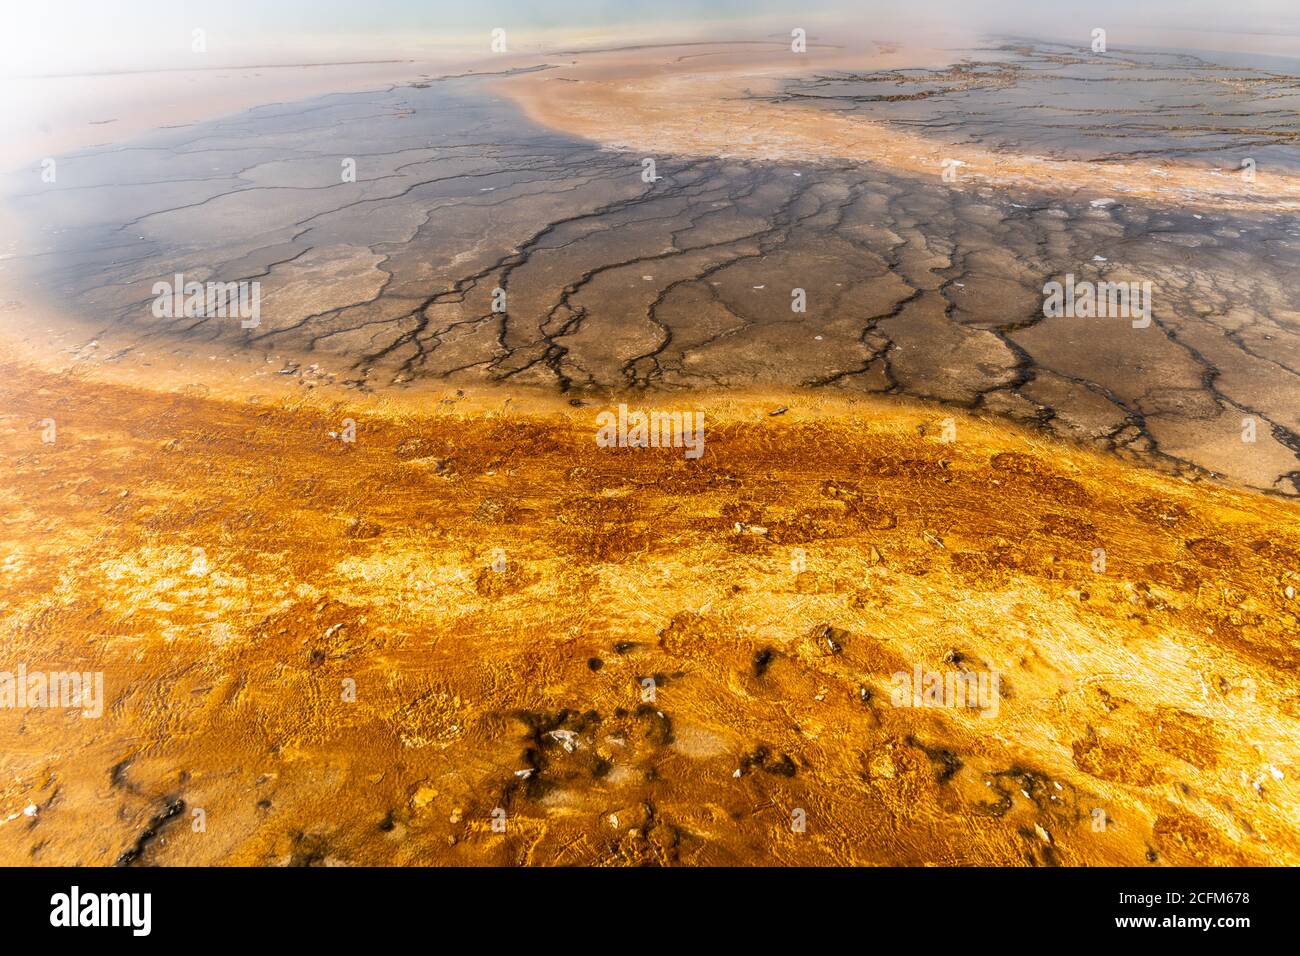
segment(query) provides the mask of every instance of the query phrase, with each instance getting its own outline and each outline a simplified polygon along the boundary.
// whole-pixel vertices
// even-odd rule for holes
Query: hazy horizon
[[[788,25],[893,39],[927,39],[929,31],[1032,34],[1046,38],[1087,37],[1095,26],[1109,30],[1112,45],[1137,44],[1193,49],[1246,51],[1295,56],[1300,35],[1300,10],[1285,0],[1245,0],[1228,10],[1211,0],[1135,5],[1125,0],[1099,0],[1084,10],[1060,3],[1057,10],[1029,0],[996,0],[975,10],[953,0],[921,0],[903,5],[869,0],[865,3],[819,0],[797,4],[758,0],[665,0],[642,8],[608,0],[573,0],[541,6],[527,0],[494,0],[473,4],[384,0],[366,4],[329,0],[288,0],[270,7],[249,0],[113,3],[69,0],[8,11],[0,40],[5,74],[21,76],[243,66],[417,57],[450,50],[487,52],[490,31],[503,27],[511,38],[511,52],[530,52],[632,33],[707,35],[711,29],[752,33]],[[192,31],[202,29],[205,49],[197,63]]]

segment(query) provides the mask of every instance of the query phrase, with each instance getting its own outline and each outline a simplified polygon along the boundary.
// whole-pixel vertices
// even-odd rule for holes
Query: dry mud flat
[[[413,410],[373,398],[233,399],[165,393],[10,364],[0,369],[0,540],[5,668],[103,670],[107,702],[99,720],[55,709],[0,710],[0,862],[8,864],[678,864],[1300,864],[1300,706],[1296,686],[1300,544],[1295,503],[1155,474],[962,415],[950,444],[937,414],[871,397],[783,395],[705,399],[707,450],[693,462],[676,449],[599,449],[593,439],[597,407],[473,390]],[[890,675],[915,669],[1000,673],[998,712],[892,706]],[[347,417],[358,423],[355,444],[329,437]],[[44,418],[57,420],[55,443],[41,443]]]
[[[1287,105],[1294,83],[1181,63],[1144,68],[1126,58],[1063,64],[1051,53],[1048,79],[1018,60],[932,74],[853,72],[844,56],[826,63],[835,80],[810,86],[789,75],[804,61],[775,45],[714,45],[567,55],[502,77],[452,77],[259,109],[60,158],[57,184],[32,179],[7,206],[29,229],[6,246],[0,274],[23,290],[5,313],[43,301],[66,313],[86,355],[143,354],[160,366],[176,355],[264,355],[278,370],[323,369],[320,377],[378,391],[422,381],[540,386],[564,391],[792,388],[899,394],[994,413],[1176,472],[1210,474],[1266,491],[1295,496],[1300,472],[1300,313],[1293,282],[1300,260],[1300,180],[1273,159],[1293,149],[1294,129],[1273,110],[1256,110],[1236,129],[1220,114],[1199,134],[1188,131],[1190,106],[1150,115],[1147,129],[1104,138],[1098,161],[1038,158],[1013,151],[1095,141],[1096,100],[1123,107],[1126,123],[1149,90],[1171,97],[1185,75],[1226,90],[1219,114],[1265,91]],[[1151,282],[1152,324],[1135,330],[1126,318],[1044,318],[1043,285],[1070,276],[1079,282]],[[262,319],[252,330],[226,318],[154,316],[155,285],[180,273],[187,281],[260,282]],[[1026,141],[952,144],[953,113],[980,107],[968,128],[977,139],[1006,128],[1004,98],[1022,104],[1068,83],[1076,103],[1021,133]],[[898,105],[859,99],[938,83],[942,92]],[[1245,150],[1261,157],[1258,182],[1246,184],[1230,171]],[[958,182],[940,180],[942,157],[962,158]],[[1201,163],[1211,153],[1225,157],[1226,176]],[[657,158],[656,182],[644,182],[642,159]],[[806,312],[792,312],[793,290],[805,292]],[[1254,422],[1255,442],[1242,442],[1244,420]],[[496,289],[507,292],[505,312],[494,311]],[[345,161],[355,161],[355,182],[342,178]]]

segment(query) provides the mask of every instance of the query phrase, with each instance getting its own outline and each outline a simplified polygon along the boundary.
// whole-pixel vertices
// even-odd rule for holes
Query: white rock
[[[549,733],[550,736],[560,742],[566,751],[571,753],[577,749],[578,742],[578,738],[575,732],[567,730],[556,730]]]

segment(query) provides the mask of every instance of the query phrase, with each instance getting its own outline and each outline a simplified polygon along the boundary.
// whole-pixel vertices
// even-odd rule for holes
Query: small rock
[[[574,752],[577,748],[578,744],[578,736],[574,731],[560,729],[549,732],[549,736],[561,743],[565,750],[570,753]]]
[[[813,640],[823,655],[837,655],[842,653],[843,649],[842,641],[845,636],[845,632],[838,630],[827,623],[817,626],[813,631]]]

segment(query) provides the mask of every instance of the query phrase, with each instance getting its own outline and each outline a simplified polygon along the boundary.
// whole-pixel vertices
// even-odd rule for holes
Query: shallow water
[[[780,100],[854,112],[901,125],[944,143],[977,143],[1008,152],[1100,162],[1140,158],[1204,162],[1234,172],[1244,157],[1253,157],[1260,169],[1300,170],[1300,61],[1175,51],[1113,49],[1104,54],[1036,41],[1008,40],[991,47],[962,51],[957,66],[942,70],[911,69],[853,73],[840,72],[791,82]]]

